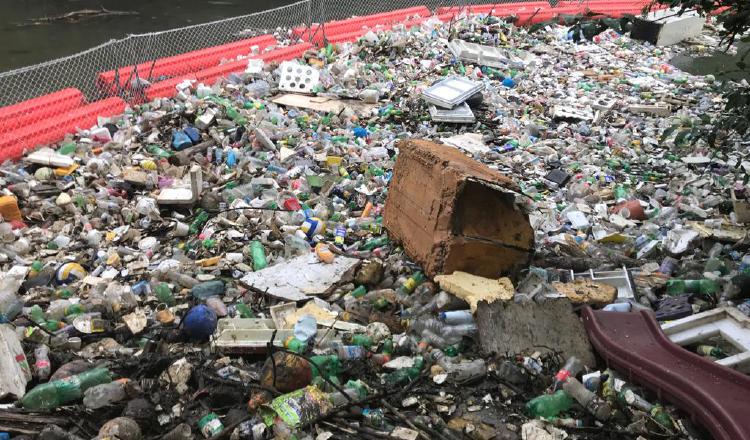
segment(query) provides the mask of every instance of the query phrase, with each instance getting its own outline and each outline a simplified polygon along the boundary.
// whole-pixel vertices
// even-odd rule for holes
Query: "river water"
[[[247,14],[293,3],[295,0],[130,0],[0,0],[0,72],[45,61],[78,52],[115,38],[121,38],[127,35],[162,30]],[[103,7],[113,11],[134,11],[139,15],[113,16],[86,19],[74,22],[56,21],[46,24],[33,24],[32,19],[56,16],[74,11],[88,9],[99,9]]]

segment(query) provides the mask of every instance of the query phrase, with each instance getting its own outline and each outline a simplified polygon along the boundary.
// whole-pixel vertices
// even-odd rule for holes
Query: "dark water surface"
[[[105,0],[0,0],[0,72],[49,60],[81,51],[115,38],[121,38],[127,35],[163,30],[248,14],[292,3],[296,0]],[[75,22],[63,21],[34,25],[29,19],[62,15],[74,11],[88,9],[99,9],[103,7],[113,11],[135,11],[139,15],[110,16],[84,19]]]

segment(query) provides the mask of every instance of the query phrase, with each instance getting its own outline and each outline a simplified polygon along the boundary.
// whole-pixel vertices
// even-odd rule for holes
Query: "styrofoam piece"
[[[261,59],[249,59],[245,71],[246,74],[256,75],[262,73],[265,66],[265,62]]]
[[[448,44],[449,48],[454,55],[461,60],[479,64],[485,66],[500,68],[508,67],[511,60],[508,58],[503,50],[496,47],[477,44],[458,39],[455,39]]]
[[[750,319],[733,307],[721,307],[662,324],[662,330],[672,342],[682,346],[699,343],[715,336],[719,336],[737,349],[740,353],[715,361],[719,364],[745,372],[750,372]]]
[[[74,159],[68,156],[62,155],[49,148],[42,148],[30,154],[24,158],[25,161],[41,165],[67,168],[74,164]]]
[[[279,68],[280,73],[279,84],[279,89],[290,92],[305,93],[312,93],[313,89],[319,84],[320,73],[319,70],[311,66],[303,65],[292,61],[288,61],[281,64]]]
[[[672,110],[671,106],[667,103],[663,102],[659,102],[652,105],[645,104],[633,105],[628,106],[628,110],[632,113],[643,113],[652,114],[658,116],[666,117],[672,115]]]
[[[594,119],[594,115],[590,110],[586,109],[577,108],[569,106],[563,105],[558,105],[554,107],[552,116],[554,119],[563,120],[568,119],[577,120],[581,120],[590,121]]]
[[[242,283],[256,290],[264,292],[271,296],[291,301],[297,301],[307,299],[312,295],[317,295],[327,293],[333,290],[337,285],[353,278],[353,272],[360,263],[359,259],[337,256],[331,264],[321,263],[313,253],[294,258],[266,268],[256,272],[249,273],[241,279]]]
[[[657,46],[664,46],[676,44],[686,39],[700,35],[706,22],[706,18],[701,16],[695,11],[688,11],[684,13],[680,13],[678,9],[664,9],[650,12],[645,18],[636,17],[631,34],[632,39],[645,40]]]
[[[627,269],[624,265],[621,269],[610,271],[599,271],[589,270],[588,272],[578,273],[570,272],[572,280],[579,279],[589,279],[593,281],[614,286],[618,289],[617,299],[631,299],[635,298],[635,286]]]
[[[239,318],[225,318],[218,321],[216,330],[213,336],[212,350],[224,353],[243,353],[262,352],[267,349],[267,344],[273,339],[273,346],[283,347],[284,340],[294,335],[294,329],[277,329],[272,319]],[[316,344],[333,341],[338,338],[337,333],[328,329],[322,328],[317,331],[315,340]]]
[[[423,99],[427,102],[443,108],[451,109],[462,103],[483,89],[483,84],[475,82],[463,77],[455,76],[450,76],[424,90],[422,94]]]
[[[30,368],[17,334],[11,325],[7,324],[0,324],[0,397],[4,397],[11,394],[20,399],[26,393],[26,385],[32,378]]]
[[[469,106],[465,102],[452,109],[448,109],[438,108],[432,104],[429,108],[431,119],[436,122],[467,123],[471,123],[475,121],[475,117]]]
[[[190,181],[188,186],[178,186],[170,188],[165,188],[161,190],[157,198],[157,203],[161,205],[194,205],[200,197],[203,188],[202,173],[201,167],[197,165],[193,165],[189,172]]]

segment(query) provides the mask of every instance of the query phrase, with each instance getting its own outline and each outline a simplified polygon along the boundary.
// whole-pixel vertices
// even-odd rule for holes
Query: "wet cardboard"
[[[455,148],[422,140],[407,140],[399,143],[399,153],[390,185],[384,213],[384,224],[391,238],[402,243],[409,256],[424,267],[425,272],[431,276],[443,273],[448,274],[459,271],[492,278],[503,276],[515,277],[530,262],[534,237],[527,215],[515,202],[519,189],[512,180],[468,157]]]

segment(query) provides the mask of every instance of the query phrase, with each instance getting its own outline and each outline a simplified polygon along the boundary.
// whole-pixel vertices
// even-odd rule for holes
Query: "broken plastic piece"
[[[429,107],[430,115],[433,121],[438,122],[465,123],[471,123],[475,121],[475,117],[469,106],[465,102],[452,109],[440,109],[433,105]]]
[[[483,83],[476,83],[466,78],[455,76],[451,76],[441,81],[426,89],[422,93],[422,97],[427,102],[443,108],[451,109],[473,96],[484,88]]]

